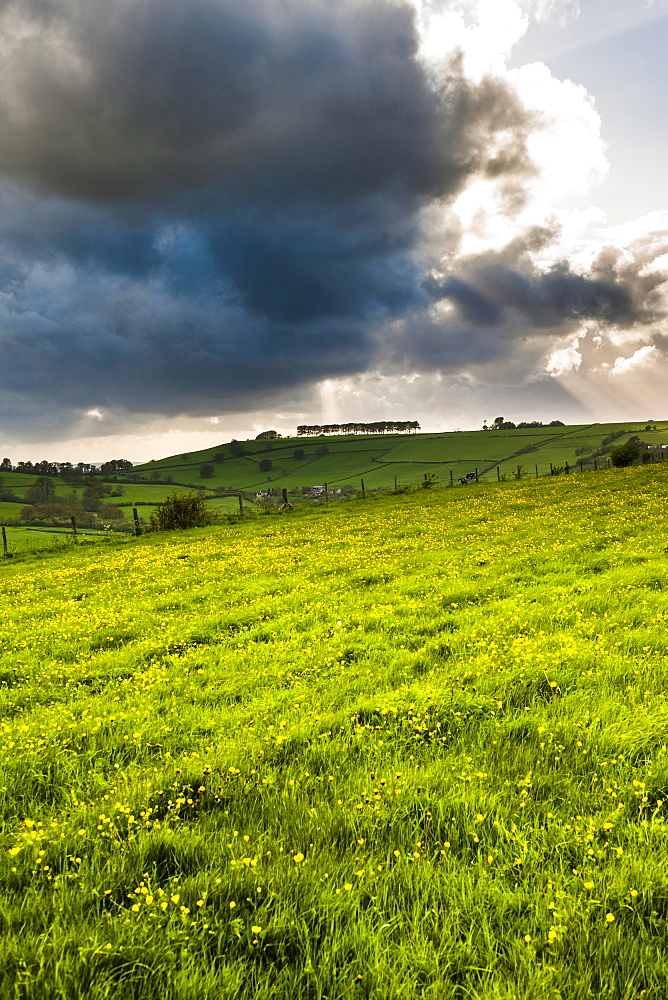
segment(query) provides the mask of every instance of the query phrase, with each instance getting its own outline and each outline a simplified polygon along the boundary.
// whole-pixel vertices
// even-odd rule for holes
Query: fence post
[[[583,462],[581,458],[579,461],[580,469],[580,471],[583,472]]]
[[[478,473],[478,469],[476,466],[475,473],[475,480],[477,484],[479,481]]]
[[[397,490],[397,477],[395,474],[394,479],[394,491],[396,494]]]
[[[500,468],[497,464],[497,482],[500,482]]]
[[[281,510],[286,509],[291,509],[292,505],[288,502],[288,495],[287,488],[282,488],[282,499],[283,501],[280,507]]]
[[[365,498],[366,494],[365,491],[365,486],[364,479],[361,479],[361,490],[362,498]]]
[[[329,501],[328,490],[328,484],[326,483],[324,484],[325,494],[325,499],[327,503]]]
[[[240,516],[243,516],[243,501],[242,494],[240,493],[238,494],[239,512]]]
[[[9,555],[8,554],[8,546],[7,539],[6,530],[4,526],[2,526],[2,531],[3,551],[5,556]]]
[[[538,467],[539,466],[535,465],[535,478],[538,478]]]
[[[453,472],[451,468],[450,473],[450,486],[453,486],[454,481],[453,476]]]
[[[77,540],[77,531],[76,518],[73,514],[71,517],[72,532],[75,543]]]
[[[550,464],[550,475],[554,475],[553,465],[551,461]]]
[[[133,509],[133,517],[135,525],[135,535],[140,537],[141,533],[141,528],[139,523],[139,519],[138,512],[136,506]]]
[[[594,459],[594,470],[596,471],[598,470],[597,459]]]

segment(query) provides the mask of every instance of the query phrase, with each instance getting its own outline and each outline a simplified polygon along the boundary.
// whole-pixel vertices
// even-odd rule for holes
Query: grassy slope
[[[0,993],[23,998],[267,999],[340,997],[425,998],[665,998],[668,981],[668,844],[663,816],[668,785],[668,718],[665,707],[668,600],[664,522],[668,490],[666,465],[555,479],[355,501],[203,531],[135,539],[0,565],[3,614],[0,902]]]
[[[550,466],[576,463],[576,449],[588,447],[594,450],[611,431],[623,429],[629,431],[618,443],[641,431],[643,439],[653,443],[668,443],[668,426],[659,425],[657,432],[645,432],[643,423],[579,425],[559,428],[541,428],[493,432],[471,431],[441,434],[346,436],[242,442],[249,453],[240,459],[231,456],[229,445],[222,445],[186,456],[174,456],[139,467],[139,473],[148,476],[156,470],[178,481],[200,483],[207,487],[249,490],[295,488],[329,483],[334,486],[351,485],[358,487],[361,477],[370,489],[391,486],[396,475],[401,483],[417,484],[429,470],[448,482],[451,470],[457,478],[475,469],[495,479],[497,466],[502,474],[510,474],[520,462],[533,474],[535,464],[543,475],[549,472]],[[214,463],[215,476],[211,479],[199,480],[200,463],[213,461],[215,455],[222,452],[225,457],[223,463]],[[274,465],[268,473],[259,471],[259,461],[268,457]],[[324,443],[330,453],[320,458],[315,452]],[[295,449],[304,450],[305,459],[294,459]],[[522,453],[529,446],[533,450]]]

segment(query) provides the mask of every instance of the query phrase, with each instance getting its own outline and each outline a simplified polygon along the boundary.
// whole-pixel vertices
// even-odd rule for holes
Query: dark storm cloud
[[[598,273],[581,279],[566,270],[536,276],[518,253],[429,277],[421,210],[448,203],[474,175],[498,180],[507,212],[517,212],[533,170],[526,144],[535,123],[505,82],[489,77],[472,84],[457,57],[437,76],[419,60],[414,9],[398,0],[0,0],[2,91],[0,95],[0,385],[0,415],[5,423],[39,421],[45,405],[56,427],[71,412],[92,407],[167,414],[247,407],[320,378],[363,372],[385,353],[388,328],[404,331],[394,353],[427,368],[504,351],[514,335],[508,315],[519,311],[527,326],[550,327],[587,314],[615,322],[638,315],[640,276],[622,273],[620,260],[601,259]],[[456,306],[456,321],[444,326],[431,320],[432,304],[445,296]],[[552,237],[536,231],[528,236],[524,250]]]
[[[242,4],[228,0],[21,0],[3,5],[3,33],[8,45],[3,67],[4,97],[0,101],[3,170],[55,192],[102,201],[137,199],[160,204],[182,195],[206,210],[212,197],[228,204],[247,197],[253,204],[291,198],[335,203],[388,192],[410,198],[450,195],[471,170],[511,173],[527,166],[523,138],[528,122],[508,88],[489,80],[474,88],[466,83],[460,65],[453,63],[451,76],[436,89],[417,58],[417,36],[412,8],[398,0],[249,0]],[[491,132],[514,131],[492,155],[485,152]]]

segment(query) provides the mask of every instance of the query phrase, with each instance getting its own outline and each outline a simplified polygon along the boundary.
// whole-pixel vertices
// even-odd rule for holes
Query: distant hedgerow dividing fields
[[[668,468],[666,463],[593,474],[417,492],[332,504],[186,532],[161,533],[0,563],[2,618],[0,669],[0,929],[0,996],[24,999],[266,1000],[568,998],[665,999],[668,982],[668,774],[666,521]]]

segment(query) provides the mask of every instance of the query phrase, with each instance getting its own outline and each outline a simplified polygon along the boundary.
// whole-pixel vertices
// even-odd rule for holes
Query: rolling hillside
[[[333,488],[358,487],[362,477],[368,490],[393,487],[395,476],[400,484],[413,485],[419,483],[427,472],[435,473],[441,481],[455,480],[477,469],[480,477],[495,479],[499,476],[510,476],[520,463],[532,475],[548,475],[552,466],[572,466],[582,460],[584,468],[593,467],[592,455],[610,435],[618,435],[611,447],[637,435],[650,444],[668,444],[668,421],[656,423],[656,430],[647,430],[646,422],[541,427],[500,431],[469,431],[433,434],[396,434],[292,438],[227,443],[187,455],[173,456],[139,466],[132,471],[150,480],[171,478],[174,482],[200,485],[207,490],[254,491],[287,489],[291,491],[327,483]],[[201,464],[211,464],[214,474],[209,479],[200,475]],[[264,471],[259,468],[262,460],[271,461],[271,468]],[[234,455],[233,447],[245,451],[243,455]]]
[[[668,445],[668,420],[649,425],[645,422],[542,427],[494,431],[471,431],[431,434],[348,435],[229,442],[187,455],[172,456],[135,467],[129,475],[116,477],[109,485],[117,495],[104,496],[103,503],[120,508],[123,518],[112,523],[115,529],[131,530],[132,507],[138,506],[140,521],[146,525],[152,510],[173,492],[201,491],[211,506],[222,514],[234,514],[238,509],[238,493],[243,493],[244,507],[252,506],[257,492],[269,491],[275,500],[285,487],[294,499],[310,489],[327,483],[332,491],[357,492],[362,478],[368,491],[392,489],[396,485],[416,486],[429,473],[446,485],[476,471],[481,480],[511,479],[520,464],[529,477],[550,475],[551,468],[589,468],[605,466],[609,450],[635,436],[651,445]],[[39,474],[3,470],[0,479],[0,524],[17,525],[28,491]],[[69,524],[69,513],[83,514],[83,485],[75,486],[55,477],[55,501],[71,509],[57,523]],[[30,539],[40,528],[34,527]]]

